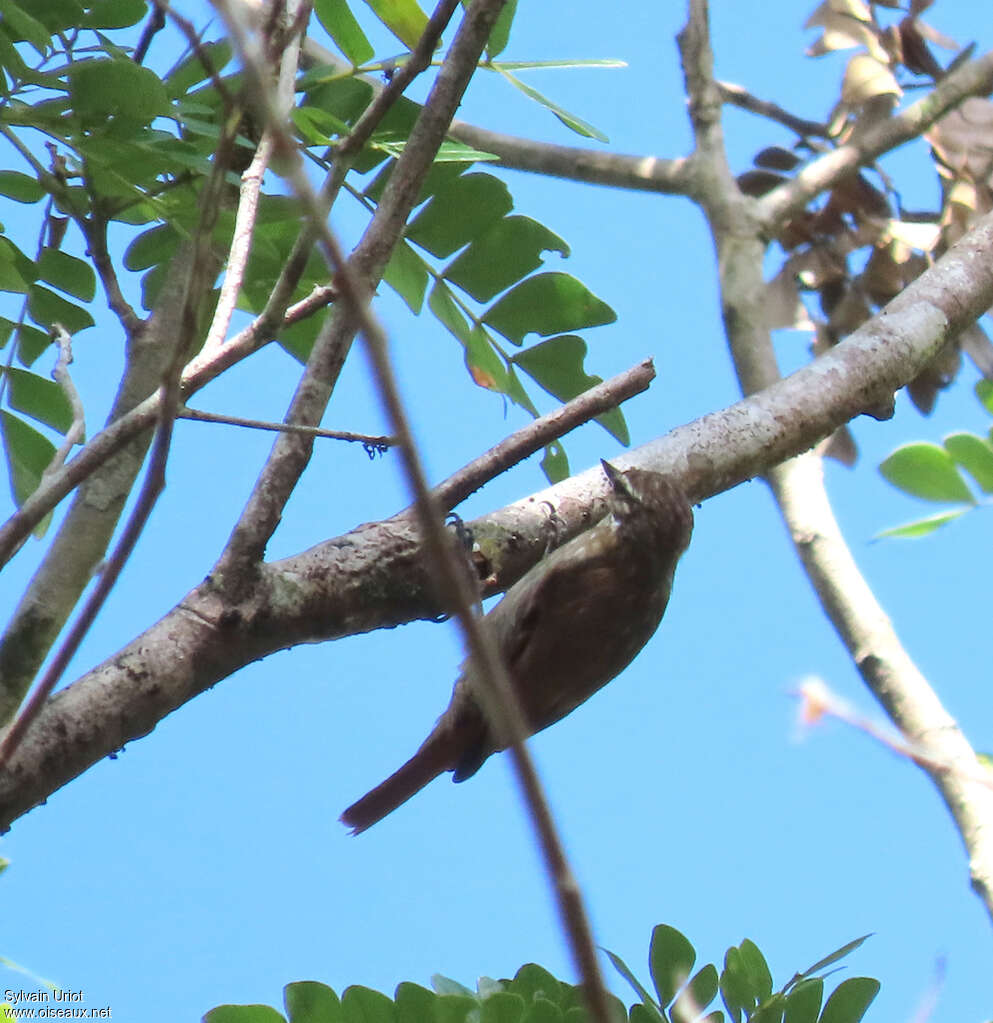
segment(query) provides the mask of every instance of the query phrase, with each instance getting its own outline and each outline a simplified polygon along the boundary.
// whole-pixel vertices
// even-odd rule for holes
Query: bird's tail
[[[346,809],[339,819],[356,834],[364,831],[400,806],[440,774],[453,768],[450,744],[441,737],[432,735],[409,760],[388,778]]]

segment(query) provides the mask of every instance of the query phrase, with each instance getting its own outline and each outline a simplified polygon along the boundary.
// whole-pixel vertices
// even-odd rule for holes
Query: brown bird
[[[611,488],[607,498],[608,514],[594,526],[545,557],[508,590],[503,598],[485,617],[505,663],[532,735],[561,719],[616,676],[631,662],[656,630],[667,606],[677,561],[688,546],[693,528],[693,512],[679,485],[660,473],[633,468],[623,471],[601,461]],[[476,691],[472,661],[466,661],[457,680],[449,706],[414,756],[392,775],[344,811],[340,819],[357,834],[382,819],[443,772],[452,771],[456,783],[471,777],[491,754],[505,747],[493,734]]]

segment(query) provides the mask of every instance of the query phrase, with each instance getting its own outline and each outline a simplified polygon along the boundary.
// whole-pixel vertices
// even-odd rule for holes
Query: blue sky
[[[336,821],[341,809],[410,756],[446,703],[462,649],[453,625],[423,624],[282,653],[239,672],[22,818],[0,845],[12,865],[0,880],[1,953],[128,1021],[193,1020],[219,1002],[280,1002],[282,985],[303,978],[391,990],[401,979],[426,984],[436,971],[472,985],[479,975],[506,976],[528,960],[574,977],[532,837],[505,758],[495,757],[465,786],[439,780],[370,833],[351,839]],[[989,919],[969,887],[964,851],[932,786],[917,770],[836,722],[797,740],[791,689],[812,672],[866,713],[877,714],[801,572],[764,484],[755,481],[703,504],[662,629],[618,681],[531,744],[602,943],[642,974],[651,926],[664,921],[684,931],[707,962],[748,936],[766,952],[778,983],[851,938],[874,931],[847,970],[880,978],[884,987],[868,1019],[908,1019],[928,992],[940,959],[947,965],[934,1020],[988,1019]],[[576,275],[618,311],[618,323],[588,333],[590,370],[606,377],[654,354],[659,376],[651,390],[625,408],[636,445],[738,398],[722,336],[710,242],[698,212],[685,201],[506,174],[518,211],[537,217],[570,243],[572,258],[547,262]],[[890,489],[874,468],[901,441],[990,425],[970,394],[976,375],[970,366],[927,421],[901,396],[893,421],[854,423],[862,459],[854,471],[828,466],[828,487],[859,562],[912,654],[979,749],[986,749],[993,700],[981,666],[989,615],[975,553],[988,548],[988,519],[976,513],[922,543],[869,541],[880,529],[928,511]],[[686,152],[688,133],[674,38],[684,13],[681,3],[612,10],[588,0],[562,8],[523,0],[507,58],[618,57],[627,70],[546,72],[528,80],[605,131],[616,151],[674,157]],[[272,443],[265,434],[180,422],[166,493],[110,602],[74,663],[71,678],[111,654],[195,586],[216,557]],[[524,422],[467,380],[457,345],[426,315],[414,320],[386,290],[376,308],[390,331],[398,372],[432,478],[440,479]],[[806,6],[772,0],[764,5],[713,5],[717,73],[810,118],[825,117],[837,88],[843,59],[804,59]],[[268,551],[277,558],[393,512],[407,501],[396,462],[328,443],[319,447]],[[274,347],[197,396],[198,407],[267,419],[282,418],[299,368]],[[567,144],[583,144],[544,111],[489,80],[472,89],[460,116],[501,130]],[[75,372],[93,430],[110,402],[118,333],[107,319],[77,340]],[[360,351],[354,352],[325,421],[327,426],[375,433],[385,428]],[[459,510],[469,519],[543,486],[535,458],[485,487]],[[935,4],[930,21],[961,42],[989,47],[986,4]],[[938,189],[923,148],[908,147],[891,162],[912,205],[934,205]],[[773,125],[729,112],[729,148],[738,169],[762,146],[790,139]],[[617,453],[616,442],[592,425],[566,442],[575,470]],[[0,580],[0,606],[12,606],[41,551],[32,541]],[[777,341],[786,368],[805,360],[807,338],[789,333]],[[0,969],[0,987],[31,987],[20,975]],[[335,227],[354,231],[352,218],[336,215]],[[1,211],[9,231],[17,211]]]

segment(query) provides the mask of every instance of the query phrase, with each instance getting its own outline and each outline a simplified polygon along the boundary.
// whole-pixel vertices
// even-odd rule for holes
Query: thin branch
[[[434,488],[433,497],[441,511],[447,511],[456,506],[489,481],[552,441],[567,434],[578,426],[619,405],[631,397],[646,390],[655,376],[653,361],[649,359],[636,366],[591,388],[552,412],[537,419],[473,460]]]
[[[199,356],[209,360],[223,345],[244,279],[244,275],[251,249],[254,229],[257,218],[262,184],[272,151],[272,143],[268,132],[264,132],[247,170],[243,172],[232,240],[227,259],[227,265],[212,323]]]
[[[104,290],[109,308],[117,317],[127,337],[131,339],[140,328],[143,322],[123,294],[107,245],[107,219],[94,215],[92,219],[79,218],[77,221],[85,237],[88,251]]]
[[[164,404],[153,446],[148,472],[135,506],[115,550],[105,564],[94,588],[58,650],[26,703],[0,742],[0,769],[7,764],[19,745],[31,724],[44,707],[65,670],[104,604],[137,542],[165,485],[165,468],[171,443],[174,420],[168,400]],[[173,407],[178,397],[178,375],[166,394]]]
[[[337,431],[295,424],[278,423],[212,413],[181,406],[176,413],[176,418],[208,423],[221,424],[266,431],[295,433],[316,438],[323,438],[360,443],[371,449],[384,450],[396,445],[396,437],[368,435],[344,431]]]
[[[42,482],[0,529],[0,566],[6,563],[35,526],[63,499],[136,436],[155,424],[161,409],[161,392],[156,392],[96,434],[63,469]],[[331,286],[316,288],[311,295],[290,307],[284,318],[273,325],[266,311],[230,340],[210,359],[194,358],[188,365],[182,376],[182,396],[189,397],[229,368],[253,354],[270,341],[273,333],[311,315],[334,300],[337,292]]]
[[[733,83],[717,81],[717,87],[724,102],[781,124],[802,137],[827,137],[827,124],[802,118],[789,112],[774,102],[760,99],[741,86]]]

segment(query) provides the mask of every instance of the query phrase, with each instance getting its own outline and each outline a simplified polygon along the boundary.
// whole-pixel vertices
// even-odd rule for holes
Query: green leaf
[[[346,0],[315,0],[314,8],[317,18],[345,56],[354,66],[366,63],[374,56],[374,49],[351,12]]]
[[[129,245],[125,251],[123,261],[125,268],[131,271],[139,271],[167,262],[172,258],[179,240],[179,234],[171,224],[160,224],[137,236]]]
[[[847,943],[825,957],[819,960],[800,974],[796,975],[790,982],[791,985],[800,980],[807,978],[846,957],[861,946],[871,936],[871,932]]]
[[[408,239],[440,258],[448,257],[458,249],[479,236],[492,224],[500,219],[514,207],[507,185],[493,176],[485,173],[468,173],[455,178],[447,187],[439,191],[409,225],[405,235]]]
[[[83,9],[81,4],[75,0],[46,0],[43,6],[37,4],[34,13],[43,24],[50,35],[78,25],[83,18]]]
[[[433,992],[419,985],[409,982],[403,982],[396,988],[396,1023],[422,1023],[433,1018],[434,1006],[438,996]]]
[[[739,1023],[744,1009],[749,1015],[757,1003],[740,950],[732,946],[726,951],[724,965],[720,978],[720,991],[727,1011],[734,1023]]]
[[[284,1003],[289,1023],[341,1023],[343,1016],[340,1001],[333,989],[322,983],[311,981],[303,981],[287,984],[284,989]]]
[[[648,990],[642,985],[633,972],[621,958],[606,948],[601,949],[607,956],[616,970],[630,985],[642,1000],[645,1011],[655,1020],[660,1020],[664,1018],[660,1012]],[[634,1018],[632,1014],[632,1023],[634,1023]]]
[[[46,194],[40,183],[33,177],[16,171],[4,170],[0,172],[0,194],[19,202],[28,204],[40,201]]]
[[[434,974],[431,979],[432,985],[438,995],[447,995],[451,994],[472,996],[474,993],[468,988],[457,981],[439,974]]]
[[[486,50],[487,57],[491,60],[496,57],[506,48],[517,7],[517,0],[508,0],[500,13],[487,41]]]
[[[595,127],[582,119],[566,110],[532,87],[526,84],[508,71],[502,70],[501,74],[513,85],[531,99],[545,107],[559,119],[566,127],[585,138],[590,138],[605,143],[609,143],[609,138]]]
[[[859,1023],[870,1005],[878,993],[880,986],[878,981],[872,978],[858,977],[845,980],[838,986],[828,999],[820,1016],[820,1023]]]
[[[85,301],[91,301],[95,297],[96,285],[96,277],[93,269],[88,262],[68,254],[58,249],[44,248],[37,265],[39,278],[67,293]]]
[[[696,1019],[710,1004],[716,996],[719,988],[719,979],[716,967],[712,964],[707,964],[691,979],[686,987],[677,997],[670,1010],[669,1014],[674,1023],[687,1023]]]
[[[51,462],[56,450],[54,445],[33,427],[18,417],[3,410],[0,414],[0,427],[14,502],[19,507],[37,488],[45,469]]]
[[[543,388],[561,401],[568,401],[601,382],[601,377],[588,374],[583,366],[588,347],[583,339],[573,335],[561,335],[526,349],[513,357],[512,362],[519,366]],[[623,414],[618,407],[596,417],[596,421],[622,444],[630,444],[630,437]]]
[[[200,53],[192,53],[183,60],[169,73],[164,82],[168,96],[172,99],[176,99],[187,94],[191,88],[210,77],[210,70],[203,65],[206,58],[213,71],[219,73],[229,63],[232,53],[232,44],[226,39],[215,42],[203,43],[199,48]]]
[[[20,324],[17,330],[17,350],[20,361],[26,366],[30,366],[52,343],[52,338],[48,333],[26,324]]]
[[[453,995],[438,996],[435,1000],[433,1018],[436,1023],[465,1023],[469,1014],[478,1012],[479,1006],[478,998],[474,995]]]
[[[30,279],[26,281],[22,273],[21,261],[16,258],[16,254],[6,245],[0,243],[0,291],[25,294],[28,290],[30,281],[34,276],[33,272]]]
[[[526,1002],[531,1002],[539,998],[546,999],[554,1005],[561,999],[563,986],[555,977],[541,966],[532,963],[523,965],[518,971],[506,989],[522,996]]]
[[[650,942],[649,955],[650,972],[658,997],[659,1004],[663,1009],[671,1003],[676,993],[688,979],[696,959],[696,953],[692,945],[682,933],[667,925],[660,924],[654,928]]]
[[[169,100],[165,86],[154,72],[129,60],[119,59],[95,59],[77,63],[70,68],[69,79],[74,112],[86,124],[103,129],[108,121],[119,121],[129,124],[148,124],[156,117],[169,111]]]
[[[975,393],[988,412],[993,413],[993,381],[982,378],[975,386]]]
[[[783,1023],[816,1023],[822,1002],[823,994],[823,981],[820,977],[801,981],[787,996],[786,1010]]]
[[[571,475],[567,456],[564,448],[559,441],[554,441],[545,447],[545,453],[540,464],[545,475],[551,484],[561,482]]]
[[[34,373],[8,366],[4,371],[7,375],[9,386],[10,404],[12,408],[55,429],[64,435],[72,423],[72,411],[67,398],[61,387],[53,381]]]
[[[523,1016],[525,1009],[525,1001],[520,995],[507,991],[498,991],[484,998],[481,1005],[479,1023],[519,1023]]]
[[[414,49],[427,25],[427,17],[414,0],[364,0],[371,10],[410,51]]]
[[[117,29],[126,28],[139,22],[145,15],[147,8],[146,0],[94,0],[86,5],[91,9],[83,22],[86,27],[104,29]]]
[[[48,52],[51,45],[51,38],[49,32],[42,23],[30,15],[20,6],[11,0],[0,0],[0,14],[7,29],[15,41],[22,40],[28,42],[43,58]]]
[[[891,484],[909,494],[931,501],[967,502],[975,504],[975,498],[956,467],[952,457],[942,448],[930,443],[917,442],[899,447],[880,464],[879,471]]]
[[[28,293],[28,310],[35,323],[50,330],[55,324],[59,324],[67,330],[69,334],[74,335],[84,329],[94,325],[93,317],[87,310],[62,298],[57,294],[38,284],[31,284]]]
[[[907,538],[914,539],[926,536],[959,517],[973,507],[972,505],[935,514],[906,524],[881,531],[872,539],[893,538]]]
[[[540,223],[526,216],[512,215],[500,219],[471,243],[445,271],[444,276],[480,302],[488,302],[499,293],[524,278],[543,264],[542,254],[547,251],[556,251],[564,257],[569,255],[569,248],[565,241]]]
[[[481,387],[502,393],[511,393],[510,380],[506,365],[492,344],[492,340],[483,327],[477,326],[472,329],[466,344],[465,362],[473,381]]]
[[[395,1023],[395,1007],[393,1001],[384,994],[363,986],[355,985],[345,989],[341,999],[344,1023]]]
[[[533,331],[543,336],[610,323],[616,320],[616,313],[573,276],[559,272],[547,272],[529,277],[509,291],[487,310],[481,319],[519,346],[527,334]]]
[[[739,947],[742,962],[746,971],[750,988],[756,1002],[761,1003],[768,999],[772,993],[772,976],[765,959],[758,947],[749,939],[745,939]]]
[[[429,299],[429,308],[439,320],[463,345],[468,346],[471,340],[472,330],[464,315],[457,305],[450,291],[443,281],[438,281],[432,289]]]
[[[943,443],[945,448],[955,461],[971,475],[984,493],[993,493],[993,446],[985,439],[970,433],[962,432],[945,437]]]
[[[222,1005],[208,1011],[203,1017],[203,1023],[286,1023],[285,1018],[272,1007],[264,1005]]]

